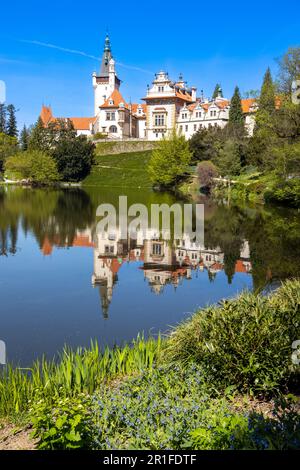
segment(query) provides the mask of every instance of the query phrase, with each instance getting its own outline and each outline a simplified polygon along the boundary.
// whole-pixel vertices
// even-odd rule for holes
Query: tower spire
[[[104,45],[104,49],[102,57],[100,72],[100,76],[104,77],[108,77],[109,69],[109,62],[112,57],[111,49],[111,45],[110,40],[108,33],[106,33],[105,41]]]

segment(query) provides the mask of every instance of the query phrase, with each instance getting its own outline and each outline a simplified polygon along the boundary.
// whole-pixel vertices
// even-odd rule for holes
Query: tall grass
[[[286,390],[293,380],[300,387],[300,367],[294,366],[291,358],[293,341],[300,339],[300,280],[288,280],[270,296],[257,295],[247,292],[243,293],[235,299],[222,301],[219,306],[210,306],[197,312],[190,318],[174,329],[167,342],[164,357],[168,362],[186,364],[190,362],[195,362],[201,366],[207,382],[221,391],[229,386],[233,386],[241,392],[262,395],[273,394],[282,390]]]
[[[0,375],[0,416],[9,416],[26,412],[33,401],[44,397],[50,404],[56,397],[71,397],[81,393],[91,394],[104,382],[118,377],[130,375],[145,369],[151,369],[157,360],[161,349],[161,337],[145,340],[143,336],[139,336],[132,344],[122,347],[106,348],[102,353],[97,343],[92,341],[90,348],[79,348],[75,351],[66,346],[57,360],[48,361],[44,358],[38,361],[29,369],[16,368],[11,365],[7,365]]]

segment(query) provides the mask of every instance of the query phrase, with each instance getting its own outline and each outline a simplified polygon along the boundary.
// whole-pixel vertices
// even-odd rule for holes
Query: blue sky
[[[206,96],[210,96],[217,81],[221,82],[225,96],[230,97],[237,83],[242,92],[260,87],[263,74],[267,66],[276,74],[275,58],[283,54],[289,46],[300,45],[300,2],[292,0],[280,5],[270,1],[234,2],[202,2],[194,0],[186,4],[175,0],[171,2],[115,1],[79,2],[53,0],[47,4],[40,1],[17,1],[1,4],[0,55],[0,80],[6,81],[7,93],[7,102],[13,102],[18,109],[19,126],[32,123],[37,119],[42,103],[51,104],[55,116],[89,116],[93,114],[93,91],[91,83],[91,73],[99,68],[99,62],[94,58],[36,44],[39,42],[82,52],[95,57],[101,56],[105,34],[107,28],[111,38],[113,54],[116,61],[124,66],[117,65],[118,76],[123,80],[121,91],[126,100],[139,101],[144,95],[147,84],[151,82],[154,73],[162,69],[167,70],[172,78],[176,78],[181,71],[189,84],[198,86],[198,94],[202,88]]]

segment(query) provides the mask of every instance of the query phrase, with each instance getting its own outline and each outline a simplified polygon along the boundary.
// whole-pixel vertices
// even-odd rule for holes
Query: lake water
[[[236,208],[217,205],[205,199],[205,244],[199,248],[187,243],[184,238],[170,242],[150,236],[139,240],[120,240],[117,233],[111,234],[105,241],[96,235],[96,208],[101,202],[117,205],[119,195],[128,195],[128,204],[137,202],[146,204],[175,202],[174,196],[142,190],[87,189],[46,190],[8,187],[0,190],[0,340],[5,341],[8,360],[26,366],[44,354],[50,358],[67,344],[73,346],[89,346],[91,339],[97,339],[101,345],[121,344],[136,337],[139,332],[156,334],[160,331],[164,332],[188,316],[197,308],[235,295],[244,289],[257,290],[286,278],[300,275],[300,223],[298,211],[284,208],[265,207],[257,208]]]

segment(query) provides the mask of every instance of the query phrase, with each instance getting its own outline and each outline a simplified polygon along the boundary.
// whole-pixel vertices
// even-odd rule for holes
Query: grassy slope
[[[142,152],[136,152],[102,156],[96,155],[95,165],[93,167],[90,175],[83,181],[83,185],[88,186],[115,187],[127,187],[131,188],[138,187],[148,188],[152,186],[147,173],[147,165],[151,155],[151,151],[146,151]]]

